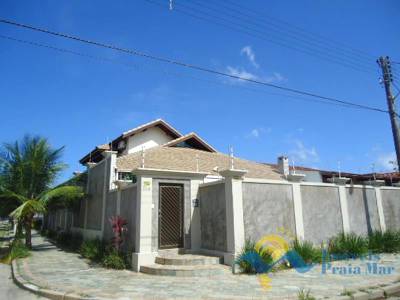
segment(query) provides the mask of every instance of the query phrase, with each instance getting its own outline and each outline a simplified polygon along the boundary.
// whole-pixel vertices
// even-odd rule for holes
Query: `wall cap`
[[[247,170],[231,169],[226,169],[219,172],[220,174],[221,175],[226,178],[228,177],[231,178],[242,179],[244,175],[248,172]]]
[[[345,177],[331,177],[333,178],[328,178],[327,180],[332,183],[334,183],[338,185],[347,185],[345,184],[351,180],[352,179]]]
[[[144,168],[138,168],[131,171],[134,175],[153,175],[157,176],[164,175],[170,176],[187,177],[196,177],[203,178],[210,174],[211,173],[203,172],[194,172],[190,171],[172,170],[164,169]]]

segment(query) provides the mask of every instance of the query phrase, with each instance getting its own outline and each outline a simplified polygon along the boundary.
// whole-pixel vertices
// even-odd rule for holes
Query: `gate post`
[[[154,261],[156,254],[152,249],[152,211],[153,207],[152,198],[152,177],[140,174],[140,170],[136,170],[135,174],[137,175],[137,195],[136,218],[135,247],[135,251],[132,255],[132,266],[134,271],[140,271],[140,266],[145,265],[154,264]]]
[[[221,176],[225,177],[225,190],[226,212],[226,232],[227,246],[226,253],[224,256],[224,263],[234,267],[235,257],[241,250],[245,243],[243,211],[243,201],[242,188],[243,176],[248,172],[245,170],[228,169],[220,172]]]

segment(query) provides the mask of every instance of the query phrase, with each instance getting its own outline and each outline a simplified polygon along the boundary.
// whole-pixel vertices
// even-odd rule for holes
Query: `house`
[[[322,175],[318,170],[310,169],[310,178],[317,176],[315,182],[302,182],[305,176],[301,171],[291,172],[287,158],[280,157],[277,165],[269,165],[242,159],[219,152],[211,145],[195,133],[183,134],[162,119],[158,119],[125,132],[107,144],[97,146],[79,161],[87,167],[86,193],[90,196],[80,203],[79,211],[58,210],[47,215],[47,227],[81,232],[85,238],[111,239],[113,235],[109,221],[112,216],[119,215],[128,221],[128,229],[125,235],[125,250],[132,253],[133,270],[156,274],[170,274],[171,270],[182,272],[182,268],[171,266],[165,269],[160,261],[165,262],[163,255],[171,250],[210,255],[221,258],[224,264],[232,265],[247,239],[257,241],[264,236],[283,228],[297,238],[319,243],[342,231],[363,234],[376,230],[400,229],[400,189],[395,187],[379,187],[368,185],[348,185],[344,182],[325,183],[320,180]]]

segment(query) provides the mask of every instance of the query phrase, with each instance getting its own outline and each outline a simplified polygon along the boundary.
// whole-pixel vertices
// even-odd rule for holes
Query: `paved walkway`
[[[90,266],[86,260],[80,258],[78,254],[61,251],[38,235],[33,236],[34,251],[31,257],[17,261],[17,271],[23,279],[40,287],[66,293],[72,293],[92,298],[133,299],[201,299],[297,299],[297,293],[299,289],[310,289],[312,295],[320,299],[327,297],[334,297],[339,295],[345,290],[355,290],[366,287],[375,288],[380,285],[392,283],[399,280],[400,264],[400,255],[383,255],[379,261],[379,265],[392,269],[393,274],[387,275],[346,275],[332,274],[332,269],[328,269],[327,274],[321,274],[321,266],[316,266],[309,272],[301,274],[293,270],[281,271],[268,276],[271,278],[271,288],[266,290],[261,287],[257,276],[251,275],[234,275],[229,272],[222,276],[189,278],[147,275],[130,271],[116,271]],[[359,266],[362,272],[366,271],[367,261],[356,260],[337,262],[333,265],[337,267]]]

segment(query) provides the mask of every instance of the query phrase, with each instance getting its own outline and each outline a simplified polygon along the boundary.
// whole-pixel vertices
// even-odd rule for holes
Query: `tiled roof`
[[[163,128],[170,134],[175,137],[180,137],[183,135],[182,134],[168,123],[162,119],[157,119],[155,120],[150,122],[129,130],[125,132],[123,132],[122,136],[123,138],[127,137],[144,130],[152,127],[159,126]]]
[[[170,147],[186,141],[194,140],[199,144],[206,149],[211,152],[217,152],[214,148],[197,135],[196,133],[192,132],[190,133],[185,135],[171,141],[170,141],[162,146],[165,146]]]
[[[219,171],[230,168],[231,160],[229,156],[225,154],[217,152],[209,152],[187,148],[169,147],[158,146],[145,151],[145,168],[149,168],[170,170],[196,172],[196,171],[209,173],[213,175],[218,175],[216,168],[217,167]],[[247,170],[248,172],[245,176],[249,178],[282,179],[277,170],[267,165],[237,158],[234,158],[234,168]],[[132,170],[141,167],[142,153],[138,152],[118,157],[117,160],[117,168],[120,170]],[[196,157],[198,157],[198,163],[199,167],[197,170],[197,161]]]

